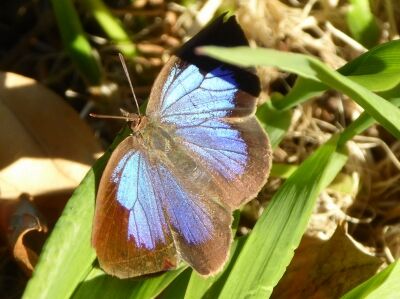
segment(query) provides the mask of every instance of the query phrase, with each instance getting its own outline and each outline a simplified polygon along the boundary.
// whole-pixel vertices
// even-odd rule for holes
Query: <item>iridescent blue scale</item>
[[[252,69],[242,69],[208,58],[196,56],[193,50],[198,46],[209,44],[228,46],[248,45],[244,35],[233,16],[225,21],[220,17],[186,44],[163,68],[153,87],[145,117],[134,116],[140,121],[132,125],[132,133],[114,151],[104,172],[98,190],[93,233],[93,242],[101,267],[108,273],[123,278],[164,271],[175,267],[182,258],[202,275],[209,275],[221,269],[226,260],[232,238],[231,234],[232,210],[247,202],[254,197],[266,181],[269,172],[271,155],[269,141],[254,116],[256,97],[260,91],[259,82]]]

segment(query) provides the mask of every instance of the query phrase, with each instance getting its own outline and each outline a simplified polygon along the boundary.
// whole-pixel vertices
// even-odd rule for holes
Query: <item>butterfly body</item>
[[[103,174],[98,190],[92,240],[101,266],[107,273],[123,278],[138,276],[175,268],[178,262],[183,259],[202,275],[210,275],[220,270],[227,258],[232,238],[231,234],[232,210],[254,197],[266,181],[270,166],[270,147],[268,139],[254,116],[256,97],[259,91],[259,79],[249,70],[243,70],[208,59],[201,59],[191,55],[195,47],[209,41],[209,37],[220,36],[223,43],[232,30],[240,45],[247,42],[233,17],[226,22],[220,18],[196,37],[165,65],[153,86],[145,116],[130,114],[132,134],[120,143],[113,153]]]

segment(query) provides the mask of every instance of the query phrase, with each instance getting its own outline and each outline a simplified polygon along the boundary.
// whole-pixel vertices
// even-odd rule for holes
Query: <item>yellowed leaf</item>
[[[382,263],[380,259],[365,252],[360,245],[345,233],[345,229],[339,226],[331,238],[327,241],[322,241],[318,239],[305,236],[296,252],[294,257],[285,274],[276,287],[273,292],[272,298],[292,298],[311,298],[315,299],[320,298],[338,298],[343,294],[363,281],[375,274]]]

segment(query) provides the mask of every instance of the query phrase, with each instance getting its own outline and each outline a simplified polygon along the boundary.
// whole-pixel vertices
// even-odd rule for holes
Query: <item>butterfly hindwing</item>
[[[209,275],[219,270],[226,260],[231,240],[231,230],[230,226],[232,221],[231,212],[229,208],[218,203],[218,196],[213,182],[209,176],[205,176],[198,164],[186,153],[181,151],[176,145],[172,144],[171,150],[166,156],[167,161],[164,169],[159,169],[160,185],[162,189],[160,198],[164,204],[177,250],[181,258],[187,262],[198,272],[203,275]]]
[[[123,141],[113,153],[105,169],[98,191],[96,207],[92,239],[101,267],[108,273],[123,278],[157,272],[175,267],[178,260],[172,235],[156,192],[150,166],[144,153],[132,135]]]

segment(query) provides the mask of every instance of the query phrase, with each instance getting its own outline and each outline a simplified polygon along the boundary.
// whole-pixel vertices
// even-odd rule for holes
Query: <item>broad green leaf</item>
[[[398,260],[383,270],[341,297],[341,299],[360,299],[362,298],[371,299],[398,298],[400,293],[400,263]]]
[[[268,298],[272,292],[273,288],[282,276],[292,257],[298,245],[305,230],[318,194],[330,183],[346,162],[347,156],[336,149],[337,136],[321,147],[301,165],[293,175],[289,177],[277,192],[255,226],[247,240],[223,288],[219,298]]]
[[[72,1],[68,0],[51,0],[57,22],[66,51],[85,79],[93,85],[99,85],[102,80],[100,65],[93,54],[93,51],[84,31],[83,30],[79,18]]]
[[[348,26],[353,37],[359,42],[368,48],[377,44],[380,34],[380,30],[376,22],[375,18],[370,9],[370,0],[349,0],[350,4],[347,13],[346,18]]]
[[[400,110],[383,98],[373,93],[366,88],[358,84],[337,72],[331,69],[315,58],[301,54],[282,52],[269,49],[254,49],[247,47],[226,48],[209,46],[210,47],[202,47],[199,52],[220,60],[241,66],[253,66],[257,65],[268,66],[274,66],[286,71],[295,73],[301,76],[315,81],[319,81],[347,95],[355,101],[361,106],[384,127],[396,137],[400,139]]]

